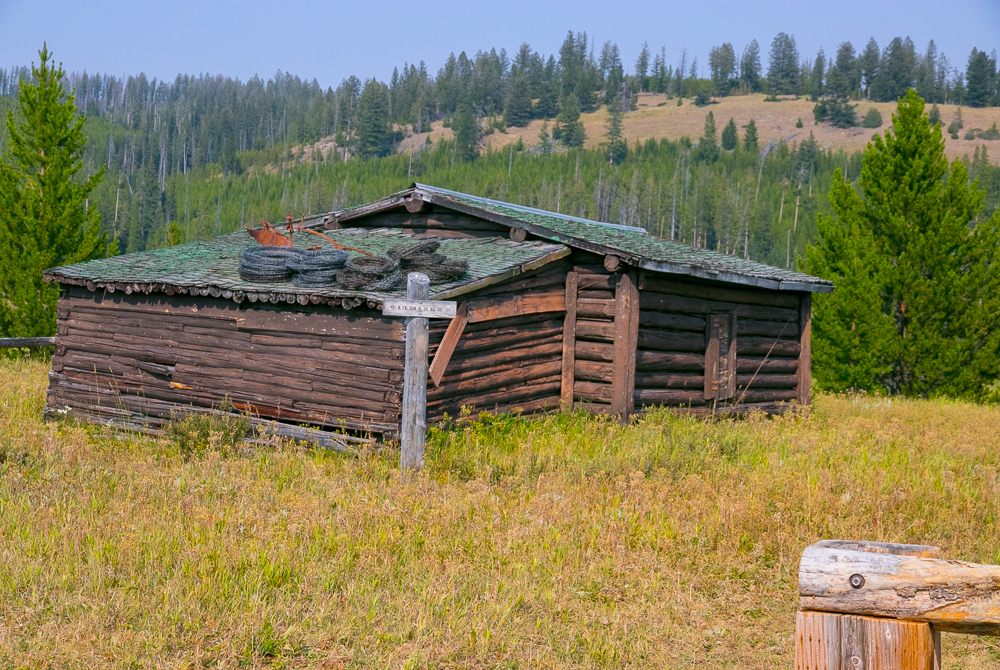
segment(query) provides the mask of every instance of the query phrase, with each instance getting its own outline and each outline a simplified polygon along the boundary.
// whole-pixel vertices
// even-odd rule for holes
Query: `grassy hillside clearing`
[[[175,444],[146,438],[111,440],[98,429],[39,422],[48,366],[45,362],[0,362],[0,666],[16,668],[132,668],[273,667],[360,668],[791,668],[798,557],[806,544],[835,537],[940,544],[948,557],[1000,563],[1000,456],[996,448],[1000,411],[959,403],[819,396],[812,417],[705,422],[656,413],[628,427],[580,415],[478,423],[430,436],[428,469],[413,477],[400,476],[393,455],[338,456],[289,445],[271,450],[208,448],[185,458]],[[970,670],[997,667],[1000,647],[995,640],[946,636],[945,664]]]
[[[644,93],[638,97],[638,108],[624,116],[624,133],[630,144],[651,138],[676,140],[685,135],[695,141],[703,134],[705,118],[709,110],[713,112],[719,134],[731,117],[736,121],[741,139],[746,125],[752,117],[757,125],[761,149],[771,140],[785,140],[790,144],[807,138],[812,130],[821,149],[843,149],[849,154],[863,150],[875,132],[883,133],[891,122],[891,115],[896,111],[896,103],[876,103],[856,101],[856,110],[860,118],[872,107],[879,109],[884,125],[878,129],[855,128],[839,129],[826,123],[814,125],[813,104],[807,96],[797,99],[783,98],[778,102],[765,102],[763,95],[735,96],[716,99],[716,103],[702,107],[695,106],[691,100],[685,100],[681,107],[676,107],[676,99],[667,100],[666,96]],[[966,130],[977,128],[987,131],[994,122],[1000,124],[1000,108],[980,108],[961,107],[964,125],[956,141],[945,132],[946,152],[950,161],[967,155],[971,160],[976,147],[982,145],[988,148],[991,163],[1000,164],[1000,141],[964,140]],[[483,139],[495,149],[503,148],[520,137],[528,147],[538,144],[543,121],[535,119],[525,128],[508,128],[506,133],[494,132]],[[586,147],[591,148],[603,143],[607,114],[603,106],[599,111],[581,116],[587,137]],[[452,131],[436,121],[430,133],[413,134],[402,143],[401,151],[413,151],[429,138],[436,142],[439,137],[452,138]],[[944,128],[951,123],[959,106],[938,104]],[[799,117],[803,123],[802,129],[795,127]]]

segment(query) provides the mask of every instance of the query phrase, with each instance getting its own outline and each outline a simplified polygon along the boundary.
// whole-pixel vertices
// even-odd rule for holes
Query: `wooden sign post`
[[[403,470],[417,470],[423,467],[426,426],[426,393],[428,374],[428,357],[429,341],[428,318],[456,318],[458,303],[449,301],[429,301],[429,278],[421,273],[409,273],[407,280],[407,296],[406,300],[392,299],[383,301],[383,314],[389,316],[407,316],[405,356],[404,385],[402,403],[401,447],[400,466]]]
[[[884,543],[831,540],[812,545],[804,551],[799,570],[800,611],[796,622],[796,670],[940,670],[940,632],[945,632],[1000,636],[1000,566],[982,565],[942,559],[938,547]]]

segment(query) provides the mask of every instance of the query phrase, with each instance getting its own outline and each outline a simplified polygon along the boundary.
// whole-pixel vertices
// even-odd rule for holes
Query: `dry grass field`
[[[1000,410],[968,404],[819,396],[811,416],[707,422],[654,413],[628,427],[579,415],[481,422],[431,434],[427,468],[416,476],[401,476],[393,454],[349,456],[313,452],[301,446],[230,449],[216,443],[187,455],[171,442],[149,438],[113,439],[100,429],[40,422],[48,365],[43,361],[0,362],[0,668],[672,668],[791,668],[798,556],[806,545],[825,537],[939,544],[949,557],[1000,564],[1000,454],[996,448]],[[1000,647],[995,639],[945,637],[945,667],[974,670],[998,667]]]
[[[875,132],[885,132],[897,103],[879,103],[857,102],[857,111],[861,117],[872,107],[879,109],[884,125],[879,129],[852,128],[839,129],[827,124],[814,125],[813,104],[807,97],[797,99],[783,98],[778,102],[765,102],[764,95],[736,96],[715,99],[718,103],[698,108],[687,98],[679,108],[675,99],[667,100],[664,95],[640,94],[637,110],[624,115],[624,133],[631,145],[637,140],[668,138],[673,141],[685,136],[695,140],[702,135],[707,111],[713,112],[719,134],[730,118],[734,118],[742,138],[743,127],[752,117],[757,125],[761,148],[772,140],[784,140],[789,143],[799,142],[813,132],[822,149],[842,149],[850,153],[863,150]],[[964,127],[959,133],[959,140],[953,140],[946,134],[946,153],[951,160],[967,155],[971,159],[978,144],[988,146],[990,161],[1000,165],[1000,141],[964,140],[966,131],[976,128],[988,130],[994,122],[1000,126],[1000,108],[977,109],[961,107]],[[528,147],[537,144],[543,121],[535,120],[525,128],[508,128],[506,133],[494,132],[483,140],[494,149],[501,149],[521,138]],[[607,115],[603,107],[595,113],[581,115],[587,137],[586,147],[598,146],[603,140]],[[412,151],[426,141],[428,134],[434,142],[440,137],[452,138],[452,131],[436,121],[430,133],[413,134],[402,143],[401,150]],[[945,128],[953,120],[958,107],[953,105],[938,105]],[[796,128],[796,122],[801,118],[803,128]]]

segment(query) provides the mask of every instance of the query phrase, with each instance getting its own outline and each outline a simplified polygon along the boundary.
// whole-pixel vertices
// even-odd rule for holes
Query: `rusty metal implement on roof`
[[[277,229],[272,226],[268,221],[262,220],[262,227],[259,229],[253,229],[247,226],[243,228],[260,244],[264,246],[293,246],[293,242],[290,230],[287,237]]]

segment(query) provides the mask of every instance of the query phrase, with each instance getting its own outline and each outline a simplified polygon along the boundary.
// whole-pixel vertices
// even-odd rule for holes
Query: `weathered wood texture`
[[[693,379],[678,380],[678,375],[698,375],[703,385],[701,399],[688,405],[691,410],[741,412],[758,410],[770,412],[798,398],[802,363],[800,295],[679,279],[666,275],[643,273],[639,279],[639,325],[636,359],[636,402],[646,406],[662,403],[678,406],[687,396],[676,393],[653,393],[654,389],[675,390],[679,382],[689,389]],[[580,293],[577,356],[582,361],[604,362],[612,360],[601,343],[610,342],[606,321],[614,303],[600,294],[605,290],[601,285]],[[590,383],[601,383],[591,377]],[[728,319],[729,328],[722,327]]]
[[[799,572],[799,590],[802,609],[889,617],[931,623],[937,630],[994,635],[1000,635],[1000,566],[984,565],[898,553],[879,553],[869,550],[860,551],[840,545],[820,543],[809,547],[803,552]]]
[[[613,345],[613,365],[611,411],[625,421],[632,413],[635,405],[634,391],[635,387],[636,357],[637,344],[639,339],[639,314],[637,276],[634,270],[621,274],[616,288]]]
[[[0,338],[0,349],[7,348],[36,348],[50,346],[54,346],[55,342],[55,337],[25,337],[23,338]]]
[[[574,402],[574,389],[576,366],[575,352],[577,316],[578,273],[570,272],[567,276],[565,286],[565,304],[566,310],[564,318],[560,400],[562,408],[567,410],[572,409]]]
[[[811,294],[806,293],[801,296],[799,322],[800,341],[799,362],[797,373],[798,377],[797,398],[798,405],[811,405]]]
[[[557,408],[560,404],[563,370],[563,339],[566,299],[565,286],[570,265],[563,263],[525,277],[518,277],[468,295],[469,320],[437,387],[429,388],[427,398],[428,422],[435,422],[468,414],[475,416],[482,412],[519,412],[529,413]],[[431,352],[435,357],[445,339],[442,324],[431,323]]]
[[[817,612],[799,611],[796,618],[795,670],[936,670],[939,645],[930,625],[918,622]]]
[[[431,212],[419,209],[415,212],[409,212],[408,208],[364,216],[347,220],[339,225],[343,228],[360,228],[373,229],[388,228],[399,229],[406,233],[416,236],[425,235],[446,238],[479,238],[505,236],[510,234],[508,227],[463,214],[448,212]]]
[[[468,323],[468,302],[463,302],[458,306],[456,318],[450,321],[443,338],[435,353],[434,358],[429,368],[429,374],[435,386],[440,386],[444,373]]]
[[[426,429],[426,403],[428,368],[429,335],[427,317],[407,318],[406,330],[404,381],[402,403],[400,469],[405,470],[419,470],[423,467]],[[422,273],[412,272],[407,276],[407,299],[415,301],[429,299],[430,279]]]
[[[228,400],[233,406],[262,419],[360,431],[395,432],[399,426],[404,351],[402,322],[365,309],[332,315],[327,308],[238,305],[232,301],[177,296],[96,294],[75,287],[68,289],[58,303],[58,326],[47,405],[52,412],[68,411],[82,415],[112,417],[118,409],[132,422],[141,420],[157,426],[175,413],[216,408]]]

